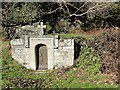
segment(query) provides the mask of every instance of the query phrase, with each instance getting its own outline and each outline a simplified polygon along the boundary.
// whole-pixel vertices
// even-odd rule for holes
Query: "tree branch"
[[[69,15],[70,15],[70,13],[69,8],[68,8],[65,0],[62,0],[64,5],[66,8]]]
[[[95,6],[90,8],[85,12],[81,14],[75,14],[75,13],[70,15],[70,17],[73,16],[82,16],[90,12],[94,12],[99,10],[102,9],[103,9],[109,6],[109,3],[106,7],[106,5],[103,6],[103,4],[97,5],[99,4],[95,5]],[[100,9],[100,7],[101,7],[101,8]]]
[[[60,7],[56,8],[55,10],[47,12],[39,13],[43,15],[46,14],[51,14],[57,11],[58,10],[62,8]]]
[[[78,10],[80,8],[78,8],[71,4],[67,2],[67,4],[73,7]]]
[[[85,2],[78,10],[73,13],[75,14],[76,13],[88,3],[89,2]]]

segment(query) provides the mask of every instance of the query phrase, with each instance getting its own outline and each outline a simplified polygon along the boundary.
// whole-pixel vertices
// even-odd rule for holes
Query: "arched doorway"
[[[48,57],[47,50],[47,46],[43,44],[39,44],[37,45],[36,45],[35,49],[36,63],[36,70],[43,70],[48,69]]]

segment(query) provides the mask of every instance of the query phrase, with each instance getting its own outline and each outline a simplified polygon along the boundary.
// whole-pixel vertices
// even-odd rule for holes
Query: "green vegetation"
[[[79,35],[73,34],[57,34],[62,38],[74,38],[74,39],[78,37],[80,38],[91,39],[93,37],[85,34],[77,34]]]
[[[80,55],[78,61],[77,67],[78,67],[84,70],[90,74],[94,75],[98,73],[100,68],[100,57],[95,51],[93,48],[86,46],[84,47],[82,47],[80,53]]]
[[[95,54],[93,49],[89,47],[85,47],[81,48],[81,52],[78,61],[79,59],[79,61],[76,66],[78,67],[71,67],[59,69],[48,71],[47,71],[44,73],[37,71],[30,70],[25,68],[20,65],[14,60],[11,57],[9,46],[9,42],[8,41],[4,42],[3,41],[3,46],[2,61],[3,65],[2,66],[2,88],[10,87],[19,88],[56,88],[115,88],[118,86],[114,84],[113,85],[109,83],[105,83],[104,80],[107,78],[103,76],[102,75],[98,69],[99,67],[99,58],[97,54],[96,53]],[[89,67],[88,65],[88,61],[89,61],[91,65]],[[83,60],[84,62],[84,63],[82,62]]]
[[[33,24],[33,23],[38,22],[42,20],[47,26],[45,34],[53,34],[51,30],[55,31],[55,36],[57,32],[58,33],[67,33],[65,34],[57,34],[59,35],[61,39],[66,38],[74,38],[77,45],[81,46],[79,56],[76,63],[75,67],[71,67],[59,69],[48,71],[45,73],[37,71],[30,70],[20,65],[12,58],[10,50],[9,41],[0,36],[1,37],[3,41],[2,46],[2,60],[0,60],[0,64],[2,64],[2,68],[0,72],[2,73],[2,80],[0,80],[1,83],[2,81],[2,88],[10,87],[19,88],[116,88],[117,84],[110,82],[109,78],[102,73],[100,71],[100,64],[103,65],[101,69],[102,72],[112,71],[113,69],[118,72],[119,66],[117,62],[119,56],[117,55],[119,54],[118,49],[118,41],[120,41],[119,35],[106,34],[101,36],[96,37],[96,35],[100,32],[96,33],[97,32],[92,33],[88,32],[88,36],[84,31],[91,31],[91,29],[95,29],[96,32],[97,30],[97,29],[104,28],[109,28],[109,32],[113,32],[115,33],[117,31],[112,30],[114,26],[119,32],[120,22],[120,4],[119,2],[107,3],[101,3],[95,2],[97,3],[85,2],[76,3],[72,2],[61,2],[63,3],[57,2],[38,2],[40,3],[32,2],[31,3],[25,2],[2,2],[2,22],[3,30],[0,30],[0,33],[5,35],[3,36],[7,38],[8,39],[12,39],[11,35],[16,34],[16,27]],[[103,64],[99,63],[102,55],[102,60]],[[88,41],[89,46],[88,47],[86,43],[87,39]],[[85,43],[83,46],[81,45],[83,40]],[[115,74],[119,76],[119,74],[114,72],[114,76]],[[62,30],[64,26],[66,29]]]
[[[36,21],[43,20],[46,22],[50,22],[49,23],[53,28],[57,25],[61,30],[62,26],[67,26],[67,23],[64,22],[64,20],[66,21],[70,21],[74,22],[75,19],[73,13],[74,14],[82,15],[76,18],[78,20],[80,20],[80,27],[83,28],[98,28],[104,24],[109,24],[109,26],[111,26],[110,23],[115,26],[119,26],[120,4],[119,2],[107,3],[101,3],[95,2],[97,3],[93,3],[87,2],[89,3],[81,2],[77,3],[73,2],[62,2],[62,4],[59,2],[38,2],[40,3],[32,2],[16,2],[18,3],[10,2],[2,2],[3,14],[3,23],[1,23],[5,26],[10,26],[19,25],[30,24]],[[91,7],[95,9],[91,9],[91,12],[88,12],[88,11]],[[76,9],[80,7],[82,8],[78,9]],[[73,17],[71,16],[69,15],[73,15]],[[82,14],[85,13],[86,11],[86,14]],[[102,9],[101,7],[102,5]],[[56,29],[57,31],[57,28]]]
[[[61,2],[63,3],[57,2],[38,2],[40,3],[34,2],[16,2],[18,3],[12,2],[2,2],[2,25],[6,34],[8,39],[10,39],[12,38],[8,35],[14,35],[16,30],[16,27],[27,25],[31,25],[36,22],[40,22],[42,19],[45,25],[46,23],[47,27],[45,34],[52,33],[53,31],[56,33],[61,33],[59,32],[67,33],[75,31],[73,30],[84,31],[90,31],[91,29],[98,28],[106,28],[111,27],[111,28],[120,26],[120,4],[119,2],[107,3],[102,3],[94,2],[96,3],[85,2],[81,2],[77,3],[73,2]],[[81,7],[80,9],[78,8]]]

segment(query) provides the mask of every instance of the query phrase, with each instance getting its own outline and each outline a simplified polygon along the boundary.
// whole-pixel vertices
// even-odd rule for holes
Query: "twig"
[[[58,9],[53,10],[53,11],[40,13],[40,14],[44,14],[42,15],[47,14],[51,14],[55,12],[60,9],[62,8],[60,7],[56,8]]]
[[[64,0],[62,0],[64,5],[66,8],[69,15],[70,15],[70,12],[66,4],[66,1]]]
[[[85,6],[87,2],[85,2],[78,10],[74,12],[74,14],[78,12],[79,10]]]
[[[73,5],[69,3],[66,3],[69,5],[73,7],[78,10],[80,8],[78,8]]]
[[[87,11],[81,14],[76,14],[75,13],[70,15],[70,18],[71,16],[82,16],[88,13],[88,12],[90,12],[90,11],[93,12],[93,11],[100,10],[101,8],[98,8],[98,7],[102,6],[102,9],[104,9],[105,7],[108,7],[108,6],[105,6],[103,7],[103,4],[102,5],[95,5],[95,6],[88,9]],[[96,10],[93,10],[93,9],[96,9]],[[93,10],[93,11],[92,11]]]

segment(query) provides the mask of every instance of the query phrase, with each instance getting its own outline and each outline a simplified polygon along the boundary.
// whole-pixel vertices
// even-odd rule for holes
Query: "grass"
[[[56,34],[54,35],[58,35],[62,38],[70,38],[81,37],[86,39],[87,40],[91,39],[96,36],[98,36],[104,33],[106,33],[106,31],[102,29],[100,30],[95,30],[91,31],[93,30],[86,32],[80,32],[76,33],[62,34]]]
[[[91,39],[93,37],[86,34],[56,34],[58,35],[62,38],[67,38],[65,39],[69,38],[80,37],[82,37],[86,39]]]
[[[63,75],[60,77],[59,77],[55,75],[54,76],[54,77],[51,76],[52,77],[46,77],[48,78],[52,78],[49,82],[50,82],[48,86],[50,88],[115,88],[116,86],[117,85],[112,85],[101,83],[103,82],[99,83],[95,83],[99,81],[104,77],[101,77],[100,73],[99,75],[98,73],[95,77],[94,75],[89,76],[89,74],[84,74],[86,73],[79,75],[81,76],[76,76],[77,73],[80,73],[80,71],[76,69],[77,70],[71,70],[67,72]],[[67,79],[65,79],[64,75],[67,75]],[[56,77],[58,78],[55,78]]]
[[[2,71],[0,71],[2,74],[2,81],[1,80],[2,84],[2,88],[8,87],[6,86],[13,85],[11,86],[21,88],[14,83],[12,83],[12,80],[15,79],[17,80],[17,78],[29,79],[38,80],[43,79],[45,80],[44,83],[42,83],[43,86],[41,87],[46,88],[115,88],[118,86],[114,84],[105,83],[102,81],[100,81],[106,78],[102,76],[101,73],[97,73],[96,75],[91,75],[80,68],[77,68],[73,67],[69,70],[67,71],[63,68],[64,69],[59,69],[48,71],[46,72],[48,73],[39,73],[35,71],[27,69],[24,67],[20,65],[14,60],[12,59],[10,51],[8,47],[9,47],[9,41],[4,41],[2,44],[3,48],[2,46]],[[65,37],[72,36],[73,35],[69,35]],[[32,85],[33,87],[35,86],[33,85]],[[19,81],[14,81],[17,82]]]

